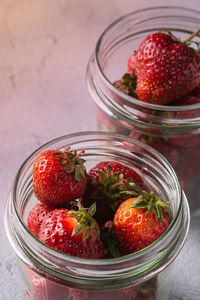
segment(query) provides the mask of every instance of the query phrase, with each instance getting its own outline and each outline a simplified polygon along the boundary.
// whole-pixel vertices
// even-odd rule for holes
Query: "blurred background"
[[[1,139],[0,156],[1,165],[0,172],[0,190],[1,194],[0,215],[0,300],[21,300],[19,292],[20,288],[19,281],[16,271],[16,257],[6,237],[3,225],[3,213],[5,201],[17,170],[26,157],[38,147],[48,141],[56,137],[73,132],[96,129],[95,114],[95,108],[87,89],[85,76],[87,64],[90,56],[94,50],[98,37],[111,22],[126,13],[146,7],[171,5],[176,6],[182,6],[200,10],[200,0],[170,0],[166,1],[146,0],[64,0],[0,0],[0,135]],[[200,300],[200,264],[199,259],[200,247],[199,228],[200,224],[198,216],[192,218],[190,233],[186,245],[177,260],[177,272],[174,276],[174,284],[171,288],[171,300]]]

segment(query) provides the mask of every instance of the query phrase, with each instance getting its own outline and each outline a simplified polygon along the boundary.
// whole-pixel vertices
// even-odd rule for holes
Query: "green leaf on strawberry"
[[[66,147],[64,151],[56,150],[47,150],[39,154],[36,158],[33,167],[33,188],[35,195],[39,201],[47,205],[57,206],[66,204],[82,196],[85,190],[87,181],[87,175],[86,170],[84,164],[85,160],[80,157],[84,152],[77,153],[77,151],[69,149],[71,147]]]

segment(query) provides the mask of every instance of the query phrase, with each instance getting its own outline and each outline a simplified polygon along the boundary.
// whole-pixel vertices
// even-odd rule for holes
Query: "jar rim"
[[[190,110],[194,110],[200,107],[200,103],[189,105],[184,105],[180,106],[176,105],[161,105],[150,103],[145,102],[131,96],[127,95],[116,88],[113,84],[105,74],[100,63],[98,55],[103,40],[108,33],[117,25],[131,16],[136,16],[144,12],[154,11],[157,10],[162,13],[166,9],[174,11],[180,12],[180,10],[186,13],[191,12],[200,16],[200,11],[189,8],[176,6],[160,6],[156,7],[149,7],[141,9],[125,14],[119,18],[115,20],[109,25],[108,25],[100,36],[96,44],[94,53],[93,55],[100,74],[101,78],[111,91],[120,97],[125,99],[128,103],[133,104],[140,106],[140,103],[144,107],[148,109],[171,112],[182,112]]]
[[[52,140],[36,150],[26,159],[17,172],[11,193],[10,202],[7,206],[7,210],[12,208],[12,212],[19,226],[21,234],[18,238],[16,233],[14,242],[12,237],[10,235],[11,231],[16,229],[9,227],[13,225],[8,223],[8,215],[5,215],[6,230],[12,245],[17,253],[26,263],[30,265],[30,261],[26,259],[30,254],[36,265],[41,266],[41,260],[40,254],[43,253],[44,257],[42,264],[45,266],[44,269],[51,273],[51,268],[54,267],[53,274],[60,276],[60,274],[55,266],[53,267],[52,258],[61,260],[63,265],[64,261],[71,269],[75,268],[79,265],[78,269],[89,271],[91,276],[95,277],[99,277],[103,272],[106,277],[105,272],[106,270],[109,274],[109,279],[114,277],[117,275],[116,270],[113,271],[109,269],[114,266],[116,267],[123,266],[126,271],[124,274],[131,271],[129,264],[137,259],[138,261],[146,255],[148,259],[152,251],[157,251],[160,246],[164,247],[163,242],[163,238],[169,238],[179,220],[182,210],[183,202],[184,200],[179,182],[174,171],[165,158],[160,155],[156,150],[140,142],[129,137],[125,137],[121,135],[112,133],[95,131],[91,132],[87,131],[63,136]],[[91,140],[97,137],[101,140],[106,137],[107,139],[114,138],[118,141],[122,139],[126,141],[143,147],[161,159],[163,164],[164,164],[175,182],[176,187],[179,200],[179,205],[176,214],[168,228],[162,236],[149,246],[135,253],[117,258],[107,259],[102,259],[94,260],[70,256],[68,256],[49,247],[40,241],[31,233],[22,219],[16,205],[16,192],[18,184],[22,174],[27,168],[28,165],[30,169],[30,160],[38,153],[50,146],[56,143],[68,139],[66,140],[82,138],[82,142],[87,138]],[[189,221],[189,217],[188,206],[187,208],[187,216],[188,222],[180,244],[173,255],[172,260],[175,257],[182,247],[188,231]],[[25,245],[22,237],[22,233],[29,242],[28,246]],[[17,250],[16,243],[21,244],[21,238],[23,242],[18,248]],[[26,254],[22,253],[22,248],[26,250]],[[131,268],[138,267],[133,264]],[[33,251],[29,248],[33,245]],[[39,248],[40,252],[35,250]],[[62,269],[62,278],[63,276],[63,267]],[[8,209],[8,205],[12,206]],[[169,245],[165,245],[166,249]],[[102,266],[99,270],[98,266]],[[120,270],[120,274],[124,273]],[[104,276],[102,280],[106,280]],[[35,251],[37,252],[35,256],[34,250]],[[38,258],[40,261],[36,262]],[[27,251],[31,251],[28,254]],[[162,256],[160,259],[164,259]],[[157,265],[158,262],[155,260]]]

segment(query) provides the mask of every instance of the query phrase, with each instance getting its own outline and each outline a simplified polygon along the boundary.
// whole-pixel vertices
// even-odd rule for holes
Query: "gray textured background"
[[[21,299],[19,292],[19,280],[16,273],[16,257],[7,240],[3,226],[3,211],[5,200],[17,169],[26,157],[36,148],[46,142],[58,136],[77,131],[90,130],[95,129],[95,110],[86,87],[85,72],[89,57],[93,50],[98,37],[105,27],[115,19],[128,12],[149,6],[170,5],[178,5],[193,8],[200,9],[200,0],[165,1],[141,0],[51,0],[0,0],[0,7],[0,134],[1,138],[0,157],[1,162],[0,175],[0,188],[1,194],[0,211],[1,215],[0,222],[0,300]],[[200,300],[200,237],[199,233],[200,225],[200,218],[197,216],[192,218],[190,233],[184,248],[175,262],[174,282],[171,288],[171,300]]]

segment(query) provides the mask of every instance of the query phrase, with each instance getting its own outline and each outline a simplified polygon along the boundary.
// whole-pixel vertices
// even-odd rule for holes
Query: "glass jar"
[[[99,132],[84,132],[60,137],[46,144],[37,150],[26,159],[20,168],[16,176],[6,203],[5,214],[5,226],[8,238],[16,254],[19,258],[22,277],[22,282],[23,299],[30,300],[53,300],[57,299],[90,300],[99,299],[148,300],[152,299],[163,300],[168,299],[170,280],[170,267],[182,248],[188,233],[190,215],[187,200],[182,190],[177,177],[173,169],[165,159],[154,149],[136,140],[113,133]],[[144,184],[148,189],[152,190],[166,201],[170,200],[173,217],[170,225],[163,235],[156,241],[144,249],[129,255],[116,258],[98,259],[86,259],[66,255],[47,246],[38,240],[29,230],[26,225],[28,213],[37,202],[32,190],[32,166],[37,155],[41,152],[48,149],[59,149],[63,150],[67,145],[78,151],[85,150],[84,158],[87,170],[100,161],[117,161],[135,170],[144,179]]]
[[[144,102],[125,94],[117,89],[113,84],[117,80],[121,79],[123,74],[128,72],[128,59],[133,52],[138,49],[141,42],[147,35],[164,29],[170,31],[176,36],[183,40],[200,27],[200,12],[186,8],[174,7],[156,7],[137,11],[126,15],[115,21],[103,32],[98,41],[94,53],[90,59],[87,70],[87,84],[91,95],[96,104],[97,110],[97,118],[98,130],[106,130],[133,137],[153,147],[167,158],[177,173],[188,199],[192,211],[200,207],[200,103],[193,105],[178,106],[166,105],[157,105]],[[195,41],[200,43],[200,37],[196,37]]]

